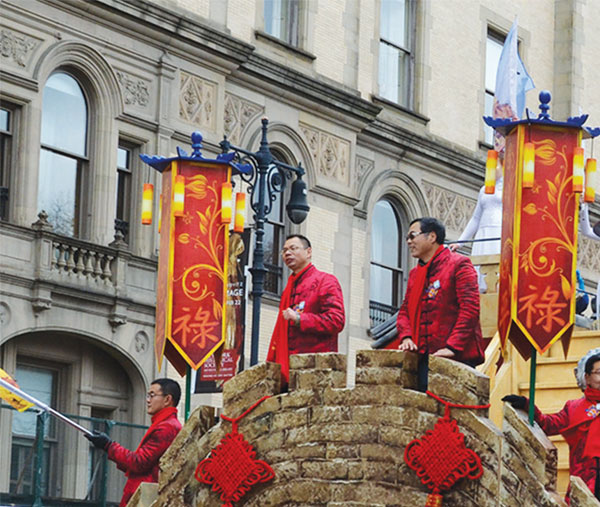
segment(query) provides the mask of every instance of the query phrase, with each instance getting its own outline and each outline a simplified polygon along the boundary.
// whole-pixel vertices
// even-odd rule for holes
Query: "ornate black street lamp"
[[[253,302],[250,365],[256,365],[258,361],[260,310],[262,297],[264,290],[264,280],[267,270],[264,264],[264,253],[263,240],[265,219],[269,214],[278,194],[284,191],[288,180],[295,174],[296,178],[292,183],[290,199],[286,207],[289,219],[296,224],[303,223],[310,209],[307,200],[307,186],[302,177],[305,173],[304,169],[299,165],[295,167],[274,159],[268,145],[267,136],[268,118],[262,118],[262,133],[260,147],[257,152],[251,152],[230,144],[226,137],[220,144],[223,155],[232,150],[235,154],[234,163],[246,166],[246,173],[240,173],[241,179],[247,183],[251,206],[254,212],[255,232],[255,242],[251,272],[252,276],[252,290]]]

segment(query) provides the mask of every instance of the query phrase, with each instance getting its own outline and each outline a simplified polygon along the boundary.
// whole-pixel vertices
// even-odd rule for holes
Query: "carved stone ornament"
[[[578,258],[577,262],[578,266],[589,270],[592,272],[596,273],[600,272],[600,243],[590,238],[584,237],[580,235],[578,243]]]
[[[350,142],[346,140],[325,132],[306,126],[301,126],[301,129],[307,141],[310,150],[320,174],[329,178],[337,180],[344,183],[348,183],[349,179],[349,170]]]
[[[139,331],[134,337],[135,349],[139,354],[143,354],[148,350],[149,346],[149,339],[147,334],[143,331]]]
[[[358,156],[357,156],[355,161],[356,171],[356,182],[357,188],[363,182],[367,175],[369,173],[373,170],[374,166],[374,162],[371,160]]]
[[[150,93],[148,83],[142,80],[131,76],[123,72],[117,72],[117,77],[124,97],[125,105],[137,105],[141,107],[147,107],[149,102]]]
[[[462,232],[466,226],[472,215],[476,205],[476,201],[465,197],[428,182],[423,182],[422,186],[426,199],[430,205],[433,216],[441,220],[447,228],[455,231]]]
[[[10,308],[7,303],[1,302],[0,303],[0,326],[6,326],[10,323],[11,317],[11,312]]]
[[[182,71],[180,77],[179,114],[180,118],[201,128],[206,128],[212,131],[215,131],[215,118],[217,87],[216,84],[186,73]]]
[[[4,29],[0,30],[0,54],[6,58],[11,59],[21,67],[25,67],[29,53],[35,48],[38,42],[33,38]]]
[[[224,131],[230,141],[234,144],[239,144],[242,135],[250,120],[264,111],[263,107],[259,105],[243,99],[229,93],[225,93],[224,118]]]

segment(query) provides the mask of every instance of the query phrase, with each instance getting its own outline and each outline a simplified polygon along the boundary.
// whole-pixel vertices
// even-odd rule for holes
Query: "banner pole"
[[[84,433],[91,436],[93,433],[87,429],[81,426],[71,419],[58,412],[47,405],[1,378],[0,379],[0,385],[20,397],[33,404],[42,410],[59,419],[67,424]]]
[[[536,347],[532,347],[532,352],[530,360],[530,374],[529,397],[529,422],[532,427],[534,425],[535,401],[535,393],[536,371],[536,360],[537,352],[535,348]]]
[[[185,406],[184,413],[185,423],[189,419],[191,402],[191,366],[188,364],[186,367],[186,389]]]

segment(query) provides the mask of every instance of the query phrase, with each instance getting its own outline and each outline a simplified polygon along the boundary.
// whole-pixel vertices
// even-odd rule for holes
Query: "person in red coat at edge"
[[[151,417],[152,423],[135,451],[130,451],[111,439],[104,433],[96,431],[90,436],[85,434],[86,438],[91,441],[94,446],[107,452],[109,459],[117,464],[117,468],[125,472],[127,479],[119,506],[126,506],[129,500],[142,482],[158,483],[159,461],[182,428],[177,416],[177,406],[181,397],[181,390],[178,383],[170,379],[163,378],[154,380],[151,384],[146,397],[147,405],[147,412]]]
[[[580,360],[575,372],[578,383],[585,395],[581,398],[567,401],[562,410],[553,414],[543,414],[536,406],[534,412],[534,418],[544,432],[549,436],[561,434],[567,442],[569,447],[569,469],[570,475],[579,477],[584,481],[596,498],[600,501],[600,347],[590,351]],[[509,403],[517,409],[527,410],[529,399],[523,396],[511,394],[506,396],[501,400]],[[567,504],[570,502],[570,485],[566,497]]]
[[[272,336],[266,361],[281,363],[282,378],[287,385],[289,378],[289,354],[338,352],[338,335],[344,327],[345,315],[342,290],[336,276],[318,270],[311,262],[312,254],[311,242],[305,236],[294,234],[287,237],[282,250],[283,261],[292,272],[281,297],[278,316]]]
[[[418,265],[410,271],[405,297],[398,314],[397,323],[398,337],[384,348],[417,352],[419,356],[418,379],[418,390],[423,391],[427,389],[428,355],[453,359],[474,366],[484,362],[484,349],[479,317],[480,301],[477,274],[469,258],[453,252],[442,245],[445,239],[445,227],[438,219],[423,216],[412,221],[406,238],[411,256],[418,259]]]

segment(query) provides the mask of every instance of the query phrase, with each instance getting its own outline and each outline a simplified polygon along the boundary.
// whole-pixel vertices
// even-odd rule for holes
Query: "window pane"
[[[493,112],[494,96],[492,93],[486,92],[485,97],[485,104],[484,109],[485,107],[484,116],[492,116]],[[484,124],[485,142],[490,145],[494,145],[493,144],[494,129],[486,124]]]
[[[54,227],[54,232],[71,236],[75,233],[75,213],[77,174],[77,160],[42,149],[40,153],[40,162],[38,188],[38,211],[44,210],[48,215],[48,220]]]
[[[44,88],[42,112],[41,141],[43,145],[49,146],[82,156],[86,156],[87,112],[87,108],[83,92],[75,79],[65,73],[56,73],[49,78]]]
[[[372,226],[372,250],[371,255],[373,261],[392,267],[399,267],[399,226],[395,211],[394,211],[390,202],[386,200],[381,200],[376,203],[373,213]]]
[[[384,98],[404,106],[408,106],[408,81],[409,77],[408,72],[409,55],[392,46],[382,42],[380,45],[379,60],[379,94]]]
[[[397,45],[409,50],[409,35],[408,24],[409,18],[407,10],[409,5],[408,0],[381,0],[380,33],[381,37]]]
[[[53,401],[52,397],[53,391],[54,375],[52,371],[30,367],[29,366],[17,365],[16,376],[21,389],[44,403],[51,405]],[[35,437],[36,419],[36,412],[30,412],[19,413],[15,412],[13,418],[12,433],[18,435]],[[46,436],[48,436],[48,430],[50,425],[46,425]]]
[[[118,150],[117,165],[119,169],[123,169],[130,170],[130,150],[119,146]]]
[[[495,93],[496,75],[499,61],[503,45],[504,44],[495,38],[488,35],[486,47],[486,63],[485,86],[486,90],[492,93]]]
[[[371,266],[370,287],[370,300],[389,305],[393,305],[393,280],[392,271],[372,264]]]
[[[10,113],[9,111],[4,109],[0,109],[0,130],[3,131],[8,132],[10,129]]]
[[[281,37],[282,19],[282,4],[283,0],[264,0],[265,32],[279,38]]]

